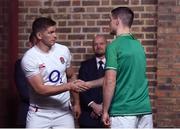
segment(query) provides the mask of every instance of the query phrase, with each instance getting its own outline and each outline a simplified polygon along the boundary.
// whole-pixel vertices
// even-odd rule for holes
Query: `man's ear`
[[[41,32],[37,32],[36,36],[38,40],[42,39],[42,35]]]
[[[117,25],[122,26],[122,20],[119,18],[118,17],[116,25],[119,26]]]

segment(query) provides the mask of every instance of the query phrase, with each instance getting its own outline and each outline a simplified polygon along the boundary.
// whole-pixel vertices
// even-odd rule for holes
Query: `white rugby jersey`
[[[42,51],[36,46],[33,47],[26,52],[22,59],[22,63],[21,64],[27,78],[28,77],[29,78],[40,73],[43,79],[44,85],[51,85],[53,86],[62,84],[67,82],[66,72],[66,68],[70,67],[71,57],[70,51],[69,50],[66,46],[55,43],[52,47],[48,54]],[[49,96],[43,96],[39,94],[37,94],[30,86],[30,104],[33,105],[44,108],[50,108],[62,106],[62,104],[70,100],[70,95],[69,91],[64,92],[57,95]]]

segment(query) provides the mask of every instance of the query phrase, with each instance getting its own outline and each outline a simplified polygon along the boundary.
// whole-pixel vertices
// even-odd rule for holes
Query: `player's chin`
[[[52,47],[55,43],[55,41],[51,42],[51,43]]]
[[[96,55],[95,53],[96,57],[101,57],[105,54],[103,53],[96,53]]]

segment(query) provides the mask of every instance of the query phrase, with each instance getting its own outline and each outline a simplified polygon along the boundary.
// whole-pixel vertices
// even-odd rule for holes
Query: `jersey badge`
[[[39,64],[39,69],[41,69],[45,67],[45,66],[44,62],[43,64]]]
[[[60,60],[63,65],[65,62],[64,58],[62,57],[60,57]]]

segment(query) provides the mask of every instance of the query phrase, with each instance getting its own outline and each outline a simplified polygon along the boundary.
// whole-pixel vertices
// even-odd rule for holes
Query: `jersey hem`
[[[111,117],[120,116],[130,116],[143,115],[152,114],[152,112],[145,112],[141,113],[137,113],[127,114],[110,114]]]
[[[104,69],[110,69],[117,70],[117,68],[111,67],[107,67]]]

